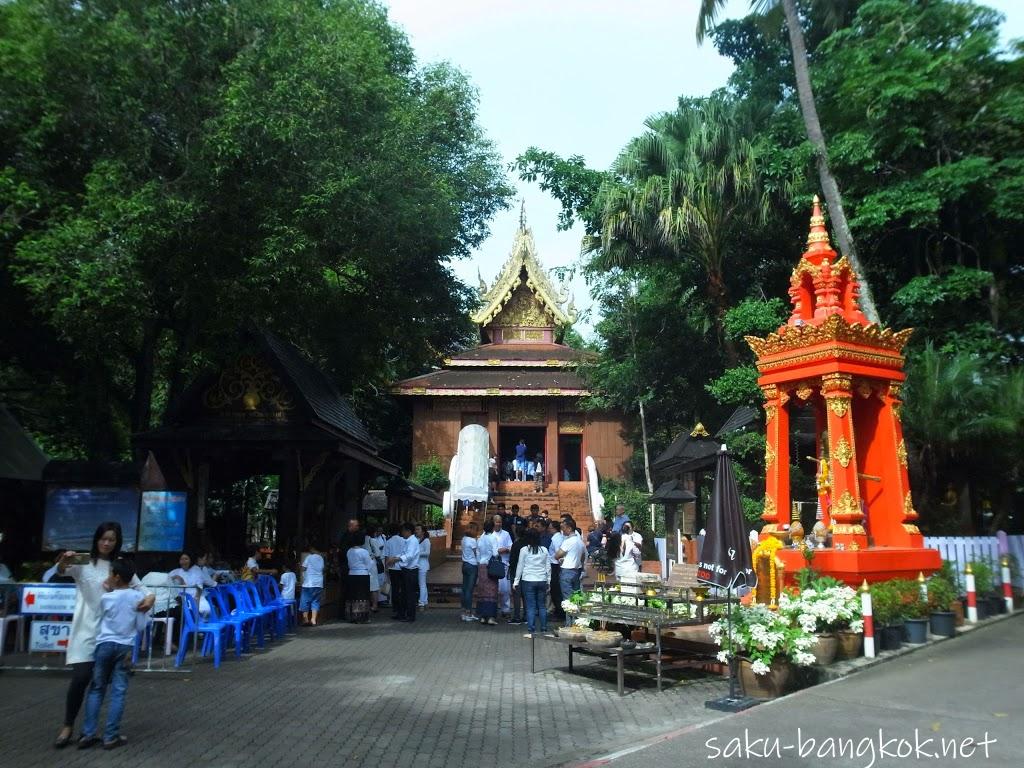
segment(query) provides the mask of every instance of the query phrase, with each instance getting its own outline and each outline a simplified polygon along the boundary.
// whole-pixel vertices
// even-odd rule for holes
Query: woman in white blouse
[[[66,697],[64,722],[54,743],[55,748],[63,748],[70,743],[75,721],[92,678],[95,647],[101,617],[100,600],[107,590],[104,585],[110,575],[110,562],[120,555],[123,539],[121,527],[118,522],[103,522],[95,530],[88,562],[72,564],[79,556],[73,551],[65,551],[58,564],[58,573],[72,577],[77,585],[75,609],[66,655],[66,664],[72,667],[72,676]],[[138,611],[147,611],[154,605],[155,597],[142,587],[137,576],[132,579],[131,586],[139,591]]]
[[[346,619],[352,623],[368,623],[369,619],[371,588],[371,572],[374,567],[368,550],[363,547],[350,547],[346,554],[348,570],[345,586],[345,609]]]
[[[426,609],[428,604],[427,575],[430,569],[429,557],[431,550],[431,544],[429,536],[425,526],[418,524],[415,528],[415,534],[419,542],[420,553],[419,562],[419,595],[418,604],[421,609]]]
[[[532,526],[526,533],[526,542],[519,554],[513,586],[522,589],[526,602],[526,613],[528,633],[524,637],[530,638],[537,629],[542,633],[547,633],[547,592],[551,573],[550,554],[548,550],[540,545],[540,532]]]
[[[185,587],[184,591],[197,599],[202,588],[206,586],[216,586],[216,582],[205,574],[202,568],[198,565],[193,565],[191,556],[187,553],[181,553],[179,560],[179,567],[171,571],[168,576],[172,583]]]

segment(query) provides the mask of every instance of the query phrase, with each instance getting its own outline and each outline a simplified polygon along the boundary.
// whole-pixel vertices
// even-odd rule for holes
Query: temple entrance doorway
[[[515,478],[511,475],[510,463],[514,461],[516,454],[516,446],[521,439],[526,441],[526,457],[528,461],[535,461],[536,455],[545,453],[546,428],[537,426],[503,426],[499,428],[498,441],[498,452],[499,470],[503,480],[510,480]],[[531,482],[533,478],[528,478]]]
[[[558,480],[574,482],[583,480],[583,466],[582,435],[578,434],[560,434],[559,439],[559,457],[561,466],[559,468]]]

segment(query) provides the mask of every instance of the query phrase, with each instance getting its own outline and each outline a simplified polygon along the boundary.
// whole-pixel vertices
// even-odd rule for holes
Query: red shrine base
[[[858,550],[846,550],[824,549],[816,550],[811,565],[817,572],[833,577],[854,587],[859,587],[865,579],[870,583],[898,578],[915,580],[922,571],[927,576],[940,568],[942,561],[938,550],[925,548],[870,547]],[[807,564],[800,550],[778,549],[775,555],[785,563],[785,585],[795,585],[795,573]]]

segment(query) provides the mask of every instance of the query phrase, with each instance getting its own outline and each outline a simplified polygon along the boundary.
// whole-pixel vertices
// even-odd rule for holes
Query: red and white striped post
[[[977,623],[978,619],[977,602],[975,579],[971,563],[967,563],[965,571],[967,607],[967,621],[973,623]]]
[[[1004,556],[1001,561],[1001,575],[1004,599],[1008,614],[1013,612],[1013,600],[1012,585],[1008,558]]]
[[[866,579],[865,579],[860,589],[861,595],[863,625],[864,647],[864,657],[873,659],[876,655],[871,594]]]

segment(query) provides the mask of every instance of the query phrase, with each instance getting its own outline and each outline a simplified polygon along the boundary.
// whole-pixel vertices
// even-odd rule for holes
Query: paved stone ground
[[[723,694],[726,681],[690,673],[660,694],[649,683],[618,697],[613,674],[595,661],[577,658],[577,666],[587,674],[567,674],[565,647],[549,642],[537,642],[537,674],[530,674],[530,644],[519,625],[488,628],[460,622],[456,611],[432,609],[413,625],[393,623],[385,617],[368,626],[331,624],[307,631],[239,661],[226,659],[219,671],[202,659],[188,675],[137,674],[132,678],[122,730],[131,739],[128,747],[114,752],[65,750],[58,753],[50,746],[60,724],[67,678],[58,673],[36,673],[7,670],[0,674],[0,765],[30,768],[37,766],[211,766],[221,768],[261,765],[320,766],[474,766],[551,765],[580,760],[644,737],[709,719],[703,701]],[[19,664],[18,657],[7,657],[8,664]],[[627,676],[627,687],[640,681]]]

